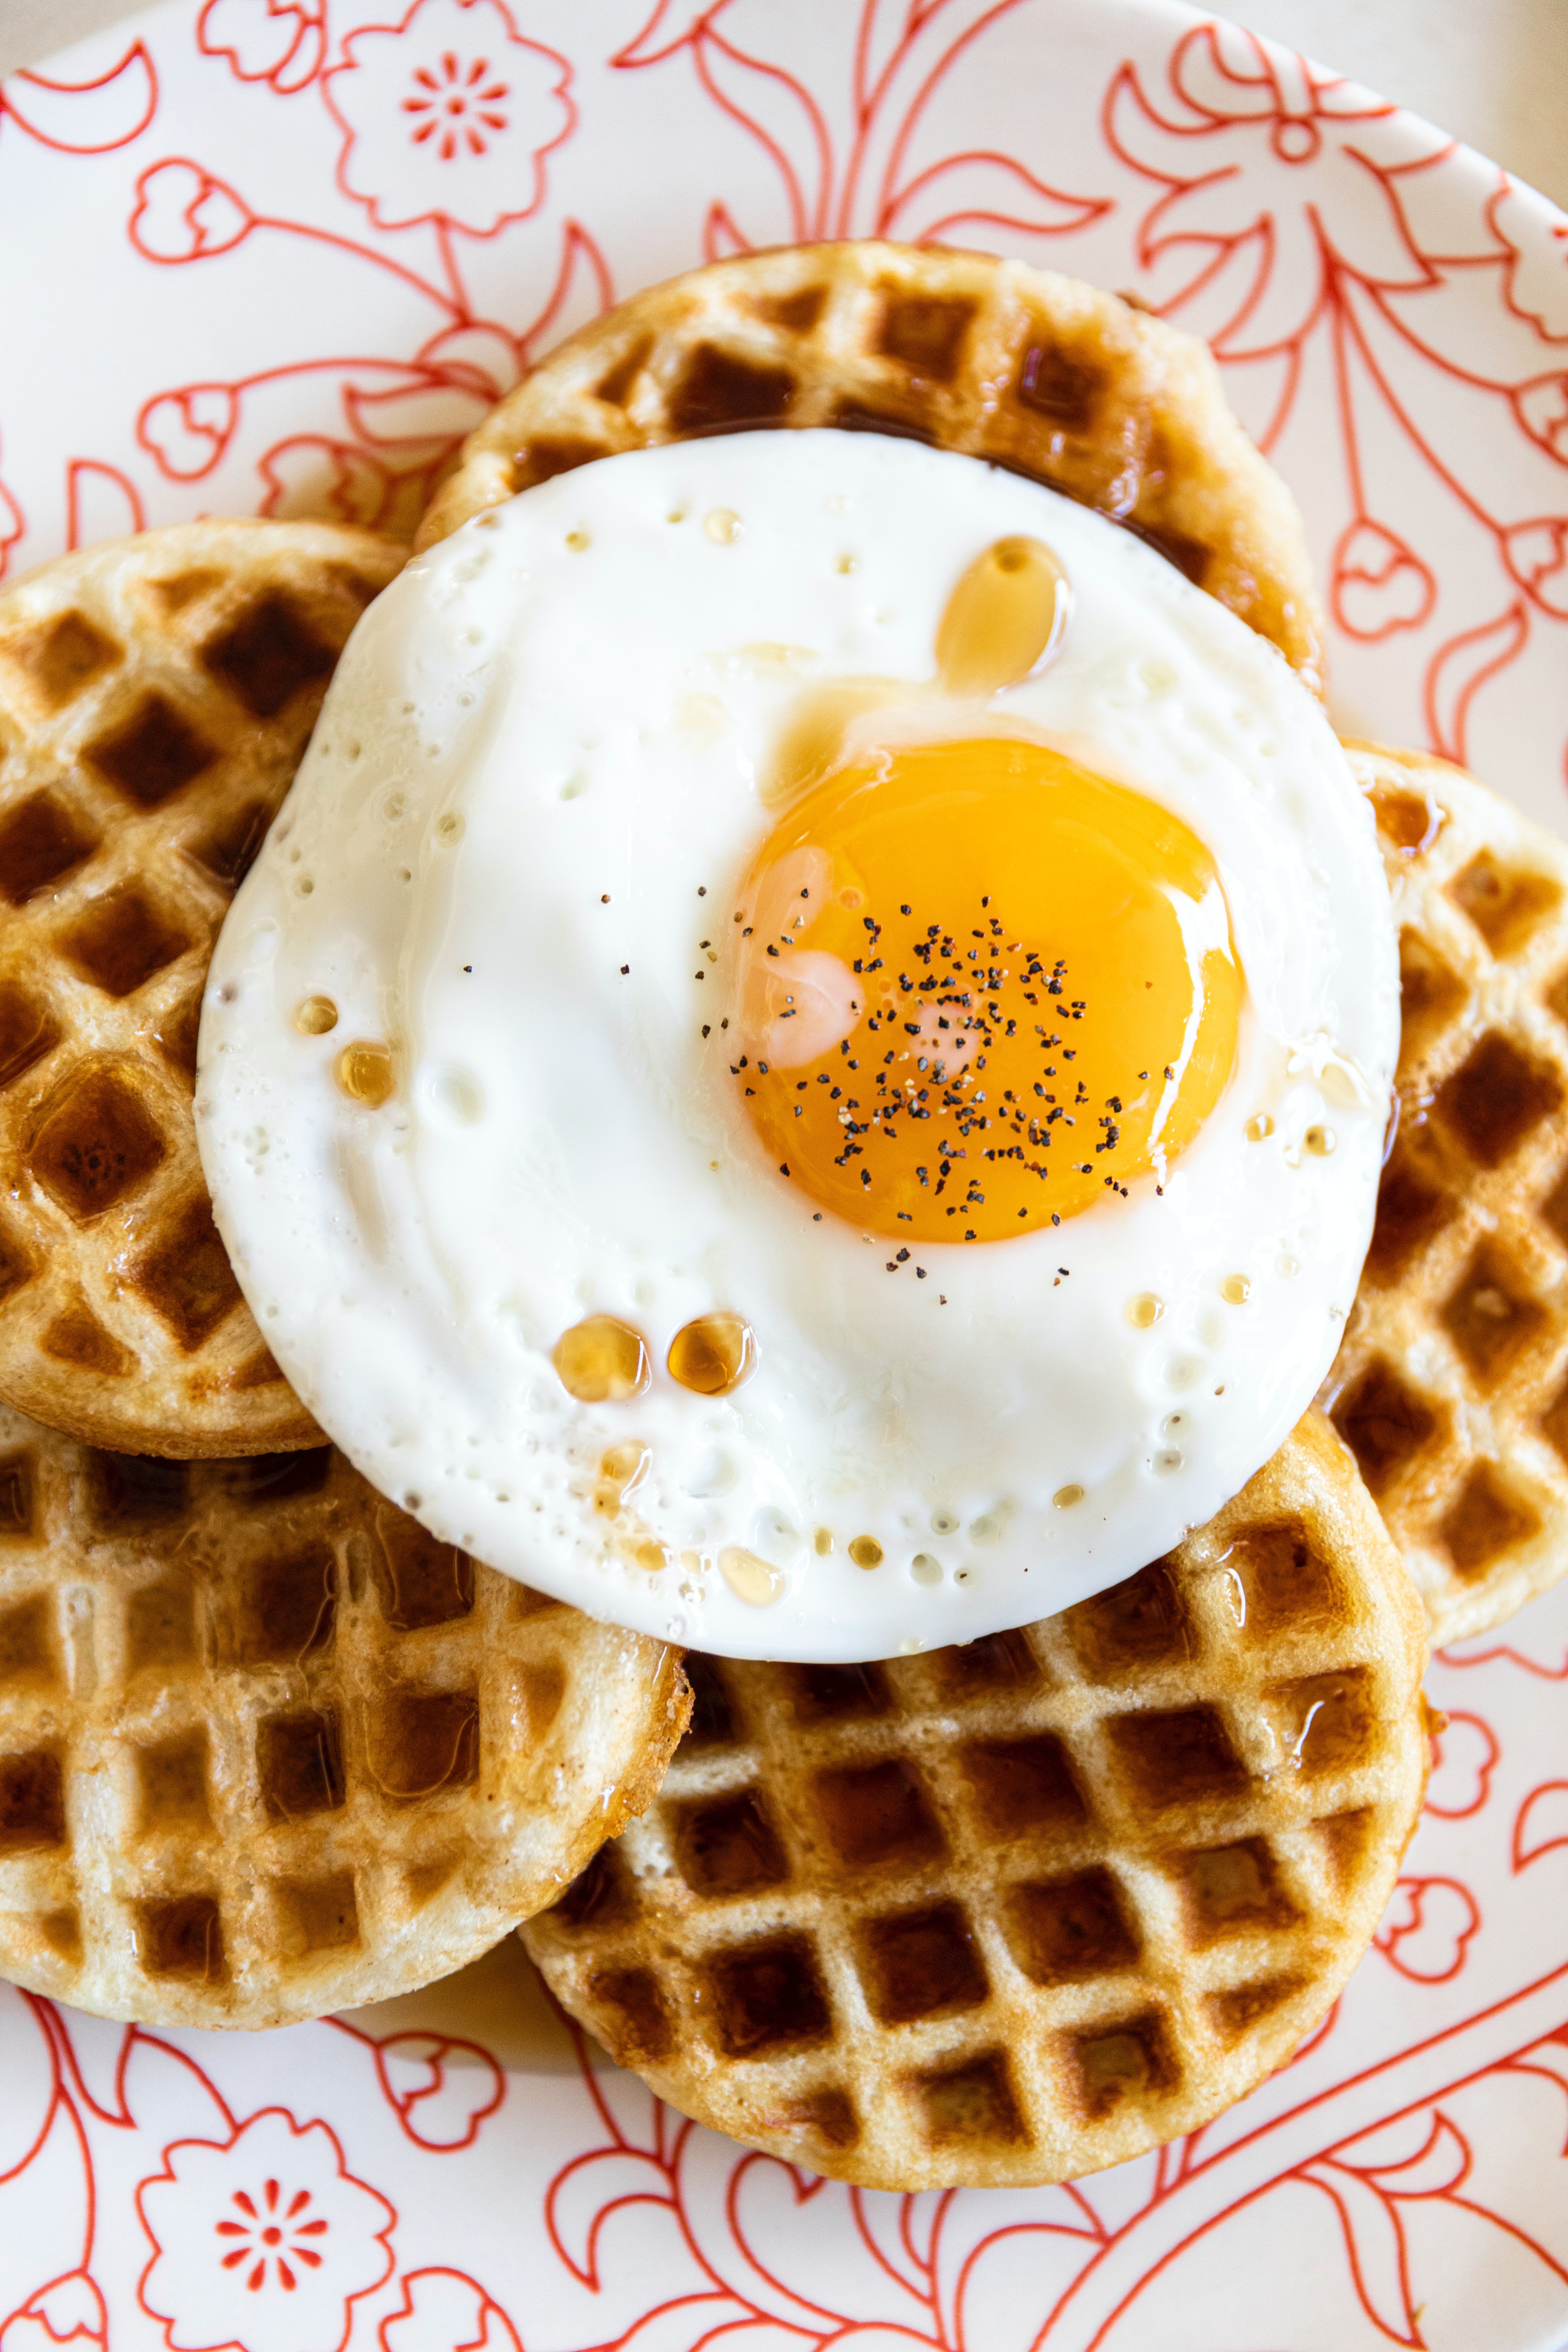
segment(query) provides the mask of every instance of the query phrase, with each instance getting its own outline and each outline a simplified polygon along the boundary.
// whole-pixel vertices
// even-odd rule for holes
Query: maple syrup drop
[[[371,1108],[378,1108],[390,1099],[395,1088],[395,1070],[392,1051],[386,1045],[366,1041],[357,1041],[345,1046],[337,1057],[334,1075],[339,1087],[351,1100]]]
[[[1072,591],[1067,573],[1054,552],[1037,539],[1020,536],[1000,540],[982,554],[962,577],[950,598],[936,636],[936,659],[941,684],[946,692],[968,697],[994,695],[1029,677],[1058,647],[1070,615]]]
[[[757,1367],[757,1349],[750,1325],[735,1315],[721,1313],[697,1318],[676,1333],[667,1359],[668,1371],[679,1384],[698,1393],[715,1396],[728,1394],[746,1381]]]
[[[294,1016],[294,1024],[298,1032],[306,1035],[321,1035],[331,1032],[337,1024],[339,1017],[338,1008],[332,999],[323,994],[313,994],[304,999],[297,1008]]]
[[[589,1318],[568,1329],[558,1342],[552,1357],[554,1370],[570,1394],[584,1402],[624,1402],[645,1392],[650,1384],[651,1373],[647,1350],[640,1334],[615,1317],[601,1315]]]

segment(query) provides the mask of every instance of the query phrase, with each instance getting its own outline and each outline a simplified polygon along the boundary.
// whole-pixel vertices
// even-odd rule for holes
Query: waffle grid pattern
[[[539,1596],[429,1537],[328,1448],[194,1465],[92,1453],[0,1407],[0,1974],[99,2013],[163,2024],[262,2027],[416,1988],[475,1958],[560,1889],[658,1784],[687,1716],[678,1654]]]
[[[1129,2158],[1204,2122],[1276,2067],[1324,2012],[1372,1935],[1418,1811],[1426,1759],[1416,1689],[1424,1652],[1416,1600],[1343,1449],[1314,1417],[1211,1526],[1123,1586],[1021,1633],[868,1668],[802,1667],[689,1660],[698,1696],[692,1727],[655,1805],[523,1938],[559,1999],[619,2058],[699,2120],[831,2175],[900,2189],[1064,2179]]]
[[[1373,1238],[1343,1343],[1321,1399],[1348,1443],[1426,1601],[1435,1644],[1488,1630],[1568,1568],[1568,849],[1463,772],[1425,755],[1352,745],[1351,761],[1375,806],[1400,933],[1403,1010],[1397,1129],[1383,1180]]]
[[[1131,526],[1199,584],[1277,643],[1313,688],[1321,687],[1321,650],[1315,596],[1300,518],[1288,493],[1230,414],[1206,347],[1110,294],[1013,260],[869,242],[784,248],[731,258],[641,292],[571,338],[524,378],[468,440],[457,469],[428,509],[416,543],[425,547],[517,491],[609,453],[753,425],[831,425],[910,436],[1010,467]]]
[[[214,936],[301,757],[339,651],[364,605],[400,568],[404,551],[335,525],[261,522],[182,524],[59,559],[0,594],[0,1392],[20,1408],[99,1444],[160,1454],[235,1455],[319,1443],[321,1435],[277,1370],[241,1298],[210,1213],[191,1114],[201,992]]]

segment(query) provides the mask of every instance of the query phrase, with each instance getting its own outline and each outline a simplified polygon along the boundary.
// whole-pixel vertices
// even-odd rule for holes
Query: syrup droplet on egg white
[[[341,1091],[351,1100],[371,1108],[380,1108],[392,1096],[395,1088],[395,1067],[391,1049],[384,1044],[359,1040],[344,1047],[337,1058],[334,1074]]]
[[[651,1370],[647,1348],[639,1332],[616,1318],[602,1314],[585,1318],[567,1330],[559,1340],[552,1357],[556,1373],[570,1394],[583,1402],[624,1402],[645,1392],[650,1384]]]
[[[1065,570],[1052,551],[1037,539],[1019,536],[995,541],[963,574],[948,603],[936,640],[937,667],[942,688],[954,697],[988,697],[1021,683],[1044,665],[1059,644],[1071,615],[1071,588]]]
[[[733,1314],[715,1313],[695,1318],[676,1334],[666,1359],[671,1376],[682,1386],[703,1395],[722,1396],[740,1387],[756,1369],[757,1353],[754,1337],[750,1325]]]

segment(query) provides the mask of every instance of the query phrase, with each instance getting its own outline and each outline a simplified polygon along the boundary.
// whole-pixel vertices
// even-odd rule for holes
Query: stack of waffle
[[[1323,1405],[1238,1496],[1168,1559],[1056,1618],[958,1649],[846,1668],[691,1660],[696,1711],[676,1653],[535,1596],[426,1535],[327,1447],[266,1349],[212,1224],[190,1117],[197,1013],[211,939],[300,760],[342,643],[401,551],[326,524],[185,525],[62,558],[0,598],[0,1971],[107,2015],[263,2026],[404,1990],[458,1967],[517,1926],[563,2005],[687,2113],[825,2172],[900,2189],[1067,2179],[1194,2128],[1260,2080],[1318,2023],[1369,1940],[1417,1816],[1426,1768],[1420,1591],[1438,1635],[1489,1624],[1554,1574],[1568,1528],[1564,1179],[1552,1139],[1568,1084],[1568,856],[1469,779],[1411,755],[1354,751],[1387,850],[1405,970],[1400,1116],[1364,1281]],[[747,256],[640,295],[560,347],[476,433],[421,528],[426,544],[536,481],[618,449],[753,423],[901,431],[1016,469],[1128,523],[1320,681],[1314,595],[1295,509],[1226,411],[1202,347],[1108,296],[1007,262],[868,245]]]

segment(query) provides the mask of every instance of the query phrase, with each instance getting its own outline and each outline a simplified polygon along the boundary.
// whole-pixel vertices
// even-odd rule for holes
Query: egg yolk
[[[768,1154],[812,1201],[864,1229],[912,1243],[1000,1241],[1069,1217],[1152,1173],[1158,1181],[1214,1108],[1233,1067],[1243,982],[1214,859],[1185,824],[1145,798],[1037,743],[992,737],[875,752],[834,772],[795,803],[767,842],[737,901],[741,948],[731,1072]]]

